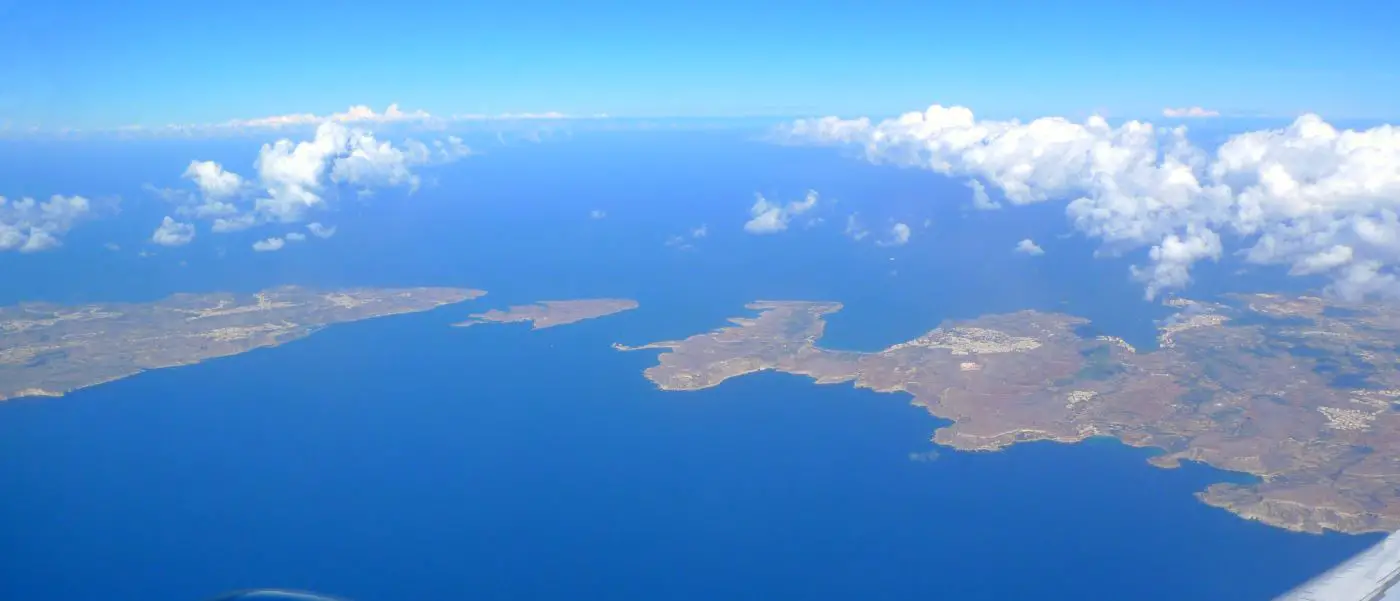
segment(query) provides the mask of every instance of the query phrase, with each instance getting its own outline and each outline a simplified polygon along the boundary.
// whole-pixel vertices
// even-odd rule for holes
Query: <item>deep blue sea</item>
[[[283,347],[146,374],[58,398],[0,403],[0,601],[198,601],[227,590],[261,586],[311,589],[364,601],[532,599],[813,600],[871,599],[1221,601],[1267,600],[1364,547],[1376,537],[1299,535],[1248,522],[1196,502],[1191,493],[1233,476],[1198,466],[1166,471],[1145,464],[1148,452],[1099,441],[1078,445],[1030,444],[991,455],[941,451],[936,461],[912,461],[939,423],[906,398],[763,373],[690,394],[657,391],[641,374],[655,354],[614,352],[611,342],[635,344],[706,332],[756,298],[832,299],[848,304],[828,329],[827,345],[870,350],[917,335],[944,319],[1026,308],[1062,310],[1092,318],[1100,330],[1146,345],[1161,308],[1143,302],[1125,267],[1138,256],[1093,259],[1093,246],[1070,232],[1058,207],[1046,205],[996,213],[967,212],[967,188],[923,172],[871,166],[828,150],[765,145],[742,131],[582,134],[537,144],[486,146],[484,154],[435,171],[418,193],[347,202],[323,220],[341,228],[333,239],[261,255],[246,246],[269,231],[219,237],[203,232],[191,247],[136,255],[166,207],[141,193],[141,184],[172,185],[191,158],[216,158],[249,172],[254,140],[1,148],[0,175],[39,189],[122,196],[120,214],[73,231],[62,251],[44,255],[0,255],[0,302],[146,300],[178,291],[253,290],[286,282],[321,286],[462,285],[488,289],[484,299],[431,312],[339,325]],[[448,328],[468,313],[517,302],[600,295],[638,298],[638,311],[540,332],[519,325]],[[822,192],[815,225],[799,220],[783,235],[757,237],[741,231],[755,191],[786,202],[811,188]],[[1238,274],[1228,261],[1199,271],[1200,293],[1279,287],[1278,273]],[[915,231],[906,247],[856,243],[840,234],[851,211],[875,230],[903,220]],[[663,243],[703,223],[710,233],[683,251]],[[1036,238],[1048,254],[1032,259],[1009,252],[1022,237]],[[92,173],[76,180],[62,165],[94,165]]]

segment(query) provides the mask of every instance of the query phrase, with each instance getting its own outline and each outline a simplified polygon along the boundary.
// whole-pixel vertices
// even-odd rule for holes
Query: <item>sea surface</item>
[[[839,300],[847,307],[832,317],[825,344],[868,351],[918,335],[941,321],[1027,308],[1065,311],[1092,318],[1097,329],[1148,347],[1162,307],[1144,302],[1126,267],[1141,256],[1093,258],[1094,246],[1069,232],[1059,208],[1047,205],[991,214],[966,211],[968,188],[924,172],[865,164],[826,150],[777,147],[734,132],[603,133],[495,148],[437,173],[416,193],[347,203],[324,220],[340,227],[337,237],[262,255],[246,250],[257,234],[201,237],[187,249],[153,249],[118,224],[155,224],[169,208],[140,195],[139,184],[171,185],[192,157],[251,162],[249,142],[195,148],[179,140],[145,149],[47,147],[11,171],[60,182],[64,160],[106,167],[75,184],[106,189],[125,181],[120,216],[72,234],[64,251],[41,256],[0,255],[1,301],[146,301],[178,291],[249,290],[289,283],[323,286],[453,285],[486,288],[484,299],[423,313],[337,325],[282,347],[146,374],[56,398],[0,403],[0,600],[197,600],[249,586],[312,589],[361,601],[639,599],[1267,600],[1365,547],[1376,537],[1289,534],[1198,503],[1192,493],[1235,476],[1192,464],[1173,471],[1148,466],[1149,452],[1099,440],[1076,445],[1033,443],[997,453],[960,454],[927,441],[940,422],[908,404],[908,397],[757,373],[699,392],[659,392],[641,375],[656,353],[613,351],[610,343],[638,344],[709,331],[758,298]],[[537,299],[622,295],[642,301],[636,311],[540,332],[521,325],[449,328],[468,313]],[[778,236],[752,236],[741,230],[755,191],[780,201],[797,200],[811,187],[823,194],[819,207]],[[1199,293],[1281,288],[1278,273],[1241,272],[1227,260],[1198,271]],[[908,246],[874,244],[895,220],[914,228]],[[852,212],[873,232],[860,244],[841,234]],[[1036,239],[1048,252],[1034,259],[1009,252],[1025,236]],[[708,235],[668,246],[704,223]]]

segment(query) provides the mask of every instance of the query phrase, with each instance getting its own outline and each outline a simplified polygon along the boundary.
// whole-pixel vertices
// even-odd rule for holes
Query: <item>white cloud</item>
[[[318,130],[318,138],[323,135],[321,130],[334,127],[343,130],[348,137],[344,143],[336,147],[337,156],[330,161],[330,179],[335,182],[342,182],[368,189],[377,186],[394,186],[405,185],[416,191],[421,179],[409,170],[410,165],[427,162],[430,158],[420,153],[411,154],[386,142],[377,141],[368,131],[345,130],[337,126],[323,125]]]
[[[1149,295],[1188,284],[1193,263],[1220,257],[1222,232],[1243,243],[1242,256],[1251,263],[1287,265],[1294,274],[1323,274],[1332,279],[1334,293],[1400,294],[1395,273],[1400,256],[1400,127],[1385,125],[1365,130],[1338,130],[1315,115],[1303,115],[1287,128],[1239,133],[1211,152],[1188,142],[1184,127],[1162,128],[1134,120],[1114,127],[1096,116],[1078,124],[1056,116],[1027,122],[979,120],[966,107],[934,107],[878,123],[830,117],[796,122],[782,131],[792,140],[858,146],[869,160],[916,166],[994,187],[1012,205],[1067,199],[1066,214],[1078,230],[1101,241],[1108,252],[1148,247],[1148,264],[1132,269],[1133,276],[1143,281]]]
[[[195,199],[192,192],[183,189],[167,188],[158,187],[148,183],[143,185],[144,190],[159,198],[164,201],[182,205],[193,203]]]
[[[192,241],[195,236],[195,229],[193,224],[177,222],[171,216],[166,216],[160,225],[154,232],[151,238],[152,242],[164,246],[182,246]]]
[[[402,111],[397,103],[391,103],[383,114],[376,114],[374,110],[364,105],[355,105],[345,112],[331,115],[330,120],[342,122],[361,122],[365,121],[376,122],[387,122],[411,120],[423,120],[430,119],[431,115],[424,111],[420,110],[409,112]]]
[[[387,123],[407,121],[428,121],[433,119],[432,115],[422,110],[403,112],[397,104],[390,104],[384,113],[378,113],[366,105],[354,105],[345,111],[322,116],[308,113],[277,115],[250,119],[232,120],[219,126],[230,128],[278,128],[291,126],[318,125],[324,123]]]
[[[979,210],[993,210],[1002,208],[1000,204],[992,200],[986,191],[985,185],[980,181],[974,179],[967,182],[968,187],[972,189],[973,193],[973,207]]]
[[[447,136],[446,140],[442,139],[433,140],[431,145],[412,139],[405,140],[404,145],[408,162],[412,164],[447,163],[475,154],[458,136]]]
[[[204,219],[236,216],[239,211],[238,207],[232,203],[207,199],[199,203],[188,206],[179,207],[177,210],[181,215]]]
[[[194,182],[204,197],[210,200],[220,200],[234,196],[239,192],[244,183],[241,177],[236,174],[226,171],[218,163],[211,161],[192,161],[182,176]]]
[[[590,212],[589,217],[595,220],[602,219],[606,217],[606,211],[595,209]]]
[[[49,230],[34,229],[29,232],[28,238],[19,247],[19,251],[23,253],[35,252],[52,249],[61,245],[61,241]]]
[[[438,160],[445,162],[450,162],[457,159],[471,155],[474,152],[464,143],[462,139],[456,136],[449,136],[444,140],[434,140],[434,146],[438,152]]]
[[[707,225],[703,224],[690,230],[687,237],[686,235],[670,235],[665,242],[665,246],[678,248],[681,250],[693,250],[694,246],[693,241],[705,238],[708,234],[708,230]]]
[[[783,217],[782,206],[769,203],[760,193],[750,211],[752,218],[744,224],[744,229],[751,233],[772,233],[784,230],[787,226],[787,221]]]
[[[1381,271],[1387,266],[1376,260],[1353,261],[1338,269],[1332,284],[1333,291],[1346,298],[1359,298],[1367,296],[1385,296],[1394,297],[1400,288],[1400,281],[1393,271],[1386,272]]]
[[[298,232],[290,232],[284,235],[284,239],[289,242],[304,242],[307,238],[305,234]]]
[[[499,121],[556,121],[576,119],[607,119],[607,114],[573,115],[559,112],[482,114],[468,114],[440,117],[423,110],[404,111],[398,104],[391,104],[381,113],[366,105],[355,105],[342,112],[325,114],[295,113],[229,120],[216,123],[190,124],[172,124],[160,126],[129,125],[116,128],[115,132],[124,135],[187,135],[236,133],[254,130],[281,130],[295,128],[307,128],[329,123],[352,125],[383,125],[404,124],[430,128],[447,126],[450,122]],[[450,141],[438,147],[450,146]],[[459,147],[461,139],[455,139]]]
[[[324,239],[332,237],[336,232],[336,226],[326,226],[318,222],[313,222],[306,225],[309,232],[315,236]]]
[[[176,212],[182,216],[204,219],[233,217],[238,213],[240,209],[231,201],[246,191],[246,182],[241,176],[225,170],[219,163],[211,161],[192,161],[181,177],[194,183],[199,193],[197,197],[184,190],[156,188],[148,185],[147,189],[153,192],[163,199],[178,205]]]
[[[556,111],[534,113],[528,112],[492,114],[461,114],[453,115],[451,119],[459,121],[517,121],[540,120],[589,119],[607,119],[609,115],[602,113],[583,115],[568,114]]]
[[[324,205],[326,201],[323,195],[328,184],[348,184],[366,191],[376,187],[403,186],[413,190],[420,184],[420,179],[411,168],[434,161],[432,155],[396,147],[389,142],[376,139],[373,134],[365,130],[346,127],[335,121],[318,126],[313,139],[300,142],[284,139],[263,146],[255,163],[260,185],[266,194],[255,202],[255,209],[261,216],[274,221],[291,222],[301,220],[307,211]]]
[[[756,200],[750,210],[751,218],[744,226],[745,231],[755,234],[766,234],[780,232],[786,230],[791,219],[808,211],[816,205],[819,196],[816,191],[812,190],[807,192],[803,200],[790,202],[785,205],[770,202],[761,194],[756,194]]]
[[[911,230],[908,225],[901,223],[896,223],[891,227],[890,234],[890,238],[879,243],[882,246],[901,246],[905,244],[909,241],[911,234]]]
[[[1221,252],[1221,243],[1217,234],[1209,229],[1188,226],[1186,233],[1182,235],[1172,234],[1167,235],[1160,244],[1152,247],[1149,254],[1151,262],[1147,268],[1134,267],[1130,270],[1134,277],[1146,284],[1145,297],[1151,299],[1163,290],[1183,287],[1190,281],[1189,267],[1197,261],[1206,258],[1217,259]]]
[[[272,237],[257,241],[252,244],[252,250],[259,252],[270,252],[282,249],[285,245],[284,239],[277,237]]]
[[[1044,255],[1044,250],[1031,239],[1023,239],[1016,245],[1015,250],[1017,252],[1033,256]]]
[[[847,219],[844,234],[856,241],[860,241],[869,235],[869,231],[861,224],[856,214],[852,213]]]
[[[1169,118],[1200,118],[1219,117],[1221,112],[1203,108],[1199,106],[1190,106],[1192,107],[1174,108],[1169,107],[1162,110],[1162,116]]]
[[[1336,245],[1328,249],[1305,257],[1295,262],[1289,273],[1296,275],[1304,275],[1325,272],[1349,263],[1354,255],[1351,247],[1343,245]]]
[[[324,185],[328,164],[338,155],[345,153],[350,142],[350,132],[344,127],[335,123],[327,123],[318,127],[313,140],[300,142],[284,139],[262,146],[255,163],[258,177],[267,194],[255,202],[256,210],[274,220],[287,222],[299,220],[309,208],[321,205],[324,201],[320,193]]]
[[[198,188],[198,196],[176,190],[147,187],[165,200],[178,203],[177,214],[198,219],[212,219],[211,232],[222,233],[243,230],[265,222],[296,222],[339,198],[340,185],[355,188],[359,198],[369,198],[377,187],[400,187],[415,191],[422,181],[413,169],[420,166],[446,163],[470,154],[470,150],[456,137],[433,141],[431,145],[412,139],[400,145],[378,139],[367,130],[344,126],[345,122],[394,120],[411,118],[391,107],[386,116],[374,117],[363,111],[353,110],[321,120],[311,139],[299,141],[285,138],[262,146],[254,162],[256,177],[245,178],[212,161],[192,161],[182,175]]]
[[[218,218],[214,220],[210,230],[216,233],[228,233],[240,231],[253,227],[256,223],[256,218],[252,213],[225,218]]]
[[[84,197],[53,195],[48,201],[38,202],[28,196],[12,201],[0,195],[0,252],[14,250],[24,253],[35,252],[55,248],[61,244],[60,238],[78,221],[89,216],[92,211],[91,203]]]

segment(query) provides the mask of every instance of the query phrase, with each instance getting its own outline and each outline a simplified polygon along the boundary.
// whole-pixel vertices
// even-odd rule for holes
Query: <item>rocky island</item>
[[[1151,462],[1160,467],[1175,467],[1182,459],[1257,476],[1255,484],[1216,484],[1197,494],[1204,502],[1281,528],[1316,533],[1329,530],[1353,533],[1400,530],[1400,331],[1400,307],[1350,304],[1316,298],[1257,294],[1232,296],[1219,303],[1175,299],[1167,302],[1178,311],[1160,326],[1156,349],[1141,352],[1117,337],[1088,334],[1087,320],[1067,315],[1027,311],[947,323],[915,339],[869,354],[818,347],[827,315],[841,309],[839,303],[763,301],[747,305],[757,316],[732,319],[730,326],[680,340],[633,347],[615,345],[619,350],[662,349],[658,364],[645,371],[646,377],[665,390],[694,390],[715,386],[727,379],[763,369],[805,375],[824,385],[845,382],[883,392],[907,392],[917,405],[952,423],[934,432],[933,442],[960,450],[993,451],[1021,442],[1046,440],[1070,443],[1096,436],[1113,437],[1129,445],[1162,450]]]
[[[331,324],[426,310],[479,297],[483,291],[453,288],[354,289],[334,291],[318,291],[297,287],[280,287],[250,295],[216,294],[181,294],[150,303],[68,306],[34,303],[0,308],[0,400],[29,396],[54,396],[154,369],[191,364],[297,340]]]
[[[639,304],[635,300],[602,298],[595,299],[543,301],[532,304],[511,306],[506,311],[496,310],[470,315],[468,320],[453,325],[459,327],[464,327],[486,323],[532,322],[532,329],[542,329],[605,316],[637,308]]]

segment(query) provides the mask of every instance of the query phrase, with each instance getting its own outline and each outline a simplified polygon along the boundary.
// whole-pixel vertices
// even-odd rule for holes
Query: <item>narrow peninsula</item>
[[[453,325],[459,327],[465,327],[487,323],[532,322],[532,329],[543,329],[601,317],[637,308],[639,304],[636,300],[624,299],[603,298],[591,299],[543,301],[532,304],[511,306],[506,311],[496,310],[470,315],[468,320]]]
[[[191,364],[297,340],[331,324],[420,311],[477,298],[485,293],[477,290],[453,288],[351,289],[335,291],[318,291],[297,287],[280,287],[249,295],[215,294],[180,294],[150,303],[69,306],[35,303],[0,308],[0,400],[31,396],[55,396],[151,370]]]
[[[662,349],[658,364],[646,370],[644,375],[664,390],[699,390],[763,369],[805,375],[822,384],[848,382],[880,392],[909,392],[913,403],[953,423],[934,432],[933,442],[960,450],[993,451],[1021,442],[1047,440],[1071,443],[1097,436],[1113,437],[1129,445],[1162,450],[1150,463],[1170,469],[1184,459],[1259,477],[1256,484],[1218,483],[1197,494],[1204,502],[1277,527],[1315,533],[1327,530],[1354,533],[1400,530],[1400,345],[1400,306],[1351,304],[1319,298],[1257,294],[1232,296],[1219,303],[1174,299],[1168,302],[1178,312],[1160,325],[1156,349],[1142,352],[1113,336],[1086,335],[1088,321],[1068,315],[1028,311],[947,323],[915,339],[869,354],[818,347],[827,315],[842,309],[837,302],[762,302],[747,305],[757,316],[731,319],[732,325],[684,339],[635,347],[615,345],[619,350]]]

